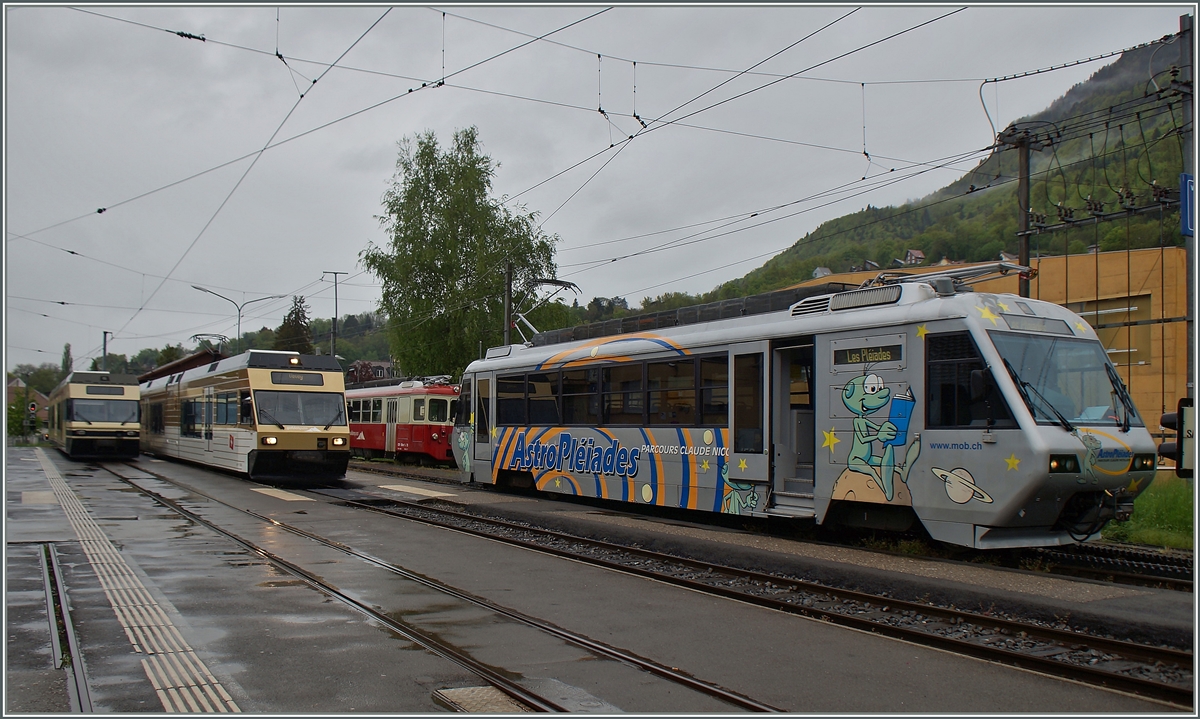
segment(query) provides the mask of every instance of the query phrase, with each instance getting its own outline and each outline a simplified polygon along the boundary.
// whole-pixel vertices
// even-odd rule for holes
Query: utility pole
[[[1031,214],[1030,197],[1030,168],[1031,150],[1042,150],[1047,144],[1043,142],[1035,141],[1028,130],[1019,130],[1011,124],[1007,129],[998,135],[997,140],[1000,144],[1011,145],[1015,147],[1018,153],[1018,181],[1017,196],[1019,213],[1018,220],[1018,263],[1025,267],[1030,267],[1029,242],[1029,234]],[[1019,296],[1029,297],[1029,277],[1023,274],[1019,279]]]
[[[1194,137],[1192,126],[1194,120],[1193,97],[1193,16],[1185,14],[1180,16],[1179,51],[1179,89],[1182,95],[1183,132],[1183,172],[1192,178],[1196,177],[1193,158],[1194,146]],[[1185,235],[1186,281],[1187,374],[1186,385],[1186,395],[1194,398],[1195,384],[1195,282],[1195,236]],[[1193,191],[1194,179],[1191,188],[1180,186],[1180,194]],[[1195,212],[1195,197],[1193,193],[1192,203],[1185,203]],[[1187,225],[1193,224],[1186,218],[1181,218]]]
[[[107,350],[107,340],[109,335],[113,335],[115,333],[108,331],[103,331],[102,352],[102,371],[108,372],[108,363],[107,359],[108,355]]]
[[[335,310],[331,331],[331,340],[330,355],[336,358],[336,344],[337,328],[338,312],[337,289],[337,276],[341,274],[348,274],[347,272],[325,271],[322,278],[323,279],[325,274],[334,274]]]
[[[511,310],[512,300],[512,276],[513,272],[512,263],[509,261],[506,265],[506,279],[504,301],[504,320],[503,341],[505,346],[510,345],[510,331],[512,324]]]

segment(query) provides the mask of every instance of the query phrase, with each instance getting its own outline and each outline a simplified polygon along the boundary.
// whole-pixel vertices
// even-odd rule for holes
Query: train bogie
[[[962,283],[972,278],[953,270],[937,279],[930,276],[804,299],[781,311],[555,344],[494,348],[466,369],[455,432],[455,457],[465,480],[528,484],[547,491],[750,516],[805,517],[821,523],[900,530],[918,522],[936,540],[978,548],[1053,545],[1093,537],[1110,518],[1128,516],[1133,500],[1153,479],[1155,446],[1096,334],[1080,316],[1053,304],[1018,297],[970,292]]]

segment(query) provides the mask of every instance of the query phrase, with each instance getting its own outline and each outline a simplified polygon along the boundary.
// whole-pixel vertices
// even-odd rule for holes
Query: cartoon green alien
[[[720,472],[721,479],[730,490],[726,492],[723,499],[722,508],[722,513],[742,514],[742,510],[750,510],[756,507],[758,502],[758,496],[751,483],[733,481],[729,480],[729,463],[723,463]],[[749,494],[743,497],[741,493],[749,490]]]
[[[458,431],[457,444],[462,451],[462,472],[470,473],[470,439],[471,433],[470,428]]]
[[[909,472],[921,449],[920,435],[916,435],[906,452],[903,464],[897,465],[894,458],[895,447],[893,443],[898,433],[896,425],[888,419],[879,425],[866,417],[883,408],[891,399],[891,393],[878,375],[871,374],[856,377],[845,386],[842,397],[844,405],[857,416],[853,421],[854,436],[847,463],[848,469],[873,477],[889,502],[895,497],[894,474],[898,473],[902,482],[906,484]],[[882,455],[874,455],[873,446],[875,440],[883,443]]]

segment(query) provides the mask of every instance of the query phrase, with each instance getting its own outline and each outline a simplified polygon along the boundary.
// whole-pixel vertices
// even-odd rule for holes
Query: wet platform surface
[[[51,666],[49,628],[34,547],[52,542],[60,556],[93,700],[98,712],[163,712],[173,700],[148,660],[154,655],[190,651],[234,711],[285,713],[410,713],[454,710],[456,695],[468,706],[475,692],[481,681],[268,564],[263,558],[151,501],[104,472],[44,449],[63,485],[52,483],[34,450],[9,449],[6,467],[6,540],[8,544],[8,711],[65,711],[65,704],[33,709],[36,696],[50,703],[62,673]],[[274,493],[233,477],[141,457],[137,466],[167,473],[196,489],[346,543],[417,573],[751,696],[791,712],[1164,712],[1162,705],[703,595],[409,522],[368,515],[301,491]],[[573,648],[542,649],[545,640],[494,625],[495,621],[410,590],[366,567],[349,566],[264,523],[236,520],[215,506],[205,511],[273,550],[337,578],[375,607],[435,626],[458,645],[533,684],[576,698],[575,711],[708,713],[730,711],[605,664]],[[661,544],[681,542],[744,559],[811,563],[824,571],[863,572],[863,581],[977,583],[977,577],[930,576],[931,568],[870,566],[879,559],[813,556],[759,536],[606,512],[592,508],[351,472],[350,483],[400,486],[382,492],[450,494],[451,500],[593,528],[600,533],[627,532]],[[105,587],[107,566],[122,564],[178,637],[170,652],[133,633]],[[1113,616],[1167,602],[1160,618],[1178,610],[1152,591],[1119,596],[1071,594],[1068,588],[1019,580],[985,591],[1048,603],[1087,604]],[[118,558],[98,567],[95,545],[107,543]],[[67,516],[71,496],[77,499],[87,519]],[[78,526],[92,526],[99,536],[79,537]]]

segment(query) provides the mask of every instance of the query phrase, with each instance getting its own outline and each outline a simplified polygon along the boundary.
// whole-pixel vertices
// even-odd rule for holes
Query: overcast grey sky
[[[454,131],[475,124],[485,151],[500,164],[493,190],[540,214],[544,231],[558,236],[559,275],[580,285],[584,304],[593,296],[625,296],[631,304],[668,291],[700,292],[744,274],[833,216],[919,198],[969,171],[998,129],[1045,106],[1115,58],[987,85],[980,100],[981,81],[1101,56],[1173,33],[1195,4],[1101,6],[811,5],[778,7],[506,6],[72,7],[5,5],[5,359],[7,367],[57,361],[69,341],[79,370],[100,353],[103,331],[110,331],[109,351],[124,354],[181,342],[198,333],[236,334],[234,304],[191,288],[200,284],[239,302],[274,294],[304,295],[314,317],[334,314],[333,270],[338,272],[338,314],[374,310],[381,290],[357,262],[362,248],[387,241],[375,217],[395,169],[398,140],[431,129],[445,145]],[[251,303],[243,314],[243,331],[279,325],[291,299]],[[701,232],[720,236],[668,250],[608,261]]]

